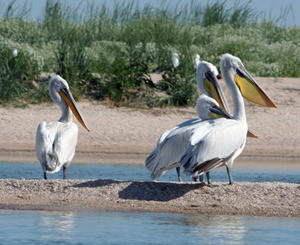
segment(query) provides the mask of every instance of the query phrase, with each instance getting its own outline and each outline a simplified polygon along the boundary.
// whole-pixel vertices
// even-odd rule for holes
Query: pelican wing
[[[201,119],[192,119],[190,120],[178,125],[170,130],[166,131],[161,137],[158,142],[156,147],[148,156],[146,160],[146,168],[152,173],[151,178],[156,179],[162,175],[166,171],[175,167],[179,166],[179,160],[181,156],[185,151],[188,145],[191,136],[193,131],[203,122]]]
[[[235,152],[239,150],[246,140],[247,129],[247,125],[245,121],[239,121],[228,119],[218,119],[216,120],[211,120],[209,124],[206,124],[206,128],[200,127],[195,130],[191,138],[190,144],[187,150],[182,156],[180,161],[182,166],[185,168],[185,173],[190,176],[198,175],[205,172],[211,171],[212,169],[217,167],[228,158],[232,156]]]
[[[77,142],[78,131],[78,127],[73,123],[68,124],[59,122],[51,122],[47,123],[43,122],[39,124],[36,135],[36,150],[37,156],[42,166],[43,171],[45,171],[53,173],[59,171],[62,165],[71,161],[74,155]]]
[[[58,123],[54,122],[47,123],[43,121],[39,125],[37,129],[36,136],[36,153],[39,160],[42,166],[43,171],[51,171],[55,169],[57,164],[57,161],[53,153],[53,144],[58,128]]]
[[[69,164],[73,158],[74,156],[77,143],[78,133],[78,128],[76,124],[72,123],[68,124],[62,123],[60,126],[55,138],[53,145],[53,151],[56,153],[60,167],[64,164]]]

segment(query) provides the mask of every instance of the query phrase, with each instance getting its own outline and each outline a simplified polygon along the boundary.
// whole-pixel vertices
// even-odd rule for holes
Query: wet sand
[[[80,210],[94,209],[101,210],[170,212],[245,215],[284,216],[299,217],[300,201],[300,189],[299,184],[278,183],[237,183],[231,187],[222,182],[213,187],[203,186],[193,183],[136,182],[111,180],[22,180],[0,179],[0,209],[65,210],[73,209]],[[116,163],[144,164],[144,160],[147,155],[155,146],[158,139],[162,133],[178,124],[195,117],[194,108],[143,109],[111,107],[103,102],[96,102],[80,101],[78,105],[92,131],[88,133],[77,121],[79,132],[78,144],[74,162]],[[278,78],[256,78],[261,86],[276,103],[279,109],[265,108],[246,103],[247,120],[249,127],[255,134],[259,135],[259,140],[248,138],[245,149],[238,159],[247,164],[248,160],[256,160],[257,165],[272,165],[280,167],[280,160],[299,167],[300,157],[300,79]],[[18,108],[0,107],[0,161],[29,161],[38,162],[35,153],[35,134],[38,124],[42,121],[56,121],[60,115],[59,108],[52,104],[32,105],[24,109]]]

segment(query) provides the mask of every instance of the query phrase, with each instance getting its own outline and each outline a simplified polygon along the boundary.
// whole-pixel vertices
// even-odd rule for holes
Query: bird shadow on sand
[[[190,191],[194,189],[199,189],[205,185],[202,183],[181,183],[159,182],[132,182],[131,184],[119,192],[119,198],[129,200],[134,200],[155,201],[166,202],[171,200],[176,199],[184,195]]]
[[[120,199],[129,200],[159,201],[164,202],[179,198],[187,193],[192,190],[201,188],[206,184],[197,182],[199,183],[165,182],[141,181],[125,181],[110,179],[100,179],[96,180],[91,180],[81,183],[69,186],[75,188],[97,188],[112,185],[116,186],[113,188],[118,188],[117,185],[121,189],[118,193]],[[123,186],[125,182],[126,187]]]
[[[127,181],[120,181],[112,179],[100,179],[96,180],[92,180],[88,181],[78,184],[73,185],[70,187],[81,188],[87,187],[91,188],[95,188],[109,185],[114,184],[122,183],[125,182],[129,182]]]

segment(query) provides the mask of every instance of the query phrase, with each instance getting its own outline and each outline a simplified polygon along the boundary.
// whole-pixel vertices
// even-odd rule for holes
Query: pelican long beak
[[[217,78],[212,71],[207,71],[205,74],[206,77],[203,82],[204,86],[204,87],[209,94],[210,94],[212,98],[216,100],[218,103],[224,110],[229,111],[225,97],[221,88],[218,83]]]
[[[61,97],[65,100],[69,107],[72,111],[75,116],[82,126],[88,130],[89,133],[90,131],[90,130],[87,126],[81,114],[73,97],[69,89],[65,88],[58,92]]]
[[[210,108],[210,112],[212,113],[207,114],[212,118],[216,118],[214,119],[220,118],[224,118],[231,119],[232,117],[228,112],[221,107],[216,105],[214,105]]]
[[[236,73],[234,77],[235,81],[241,92],[244,98],[254,103],[267,107],[273,107],[277,108],[276,104],[275,104],[256,82],[243,65],[241,65],[236,69]]]

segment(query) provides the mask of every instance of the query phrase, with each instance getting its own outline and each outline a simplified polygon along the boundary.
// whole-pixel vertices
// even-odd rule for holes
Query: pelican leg
[[[180,167],[176,167],[176,169],[179,183],[180,182],[182,182],[182,180],[180,172]]]
[[[67,168],[64,164],[63,166],[63,179],[66,179],[66,170]]]
[[[226,164],[227,173],[229,178],[229,184],[232,185],[234,183],[232,177],[230,169]]]
[[[210,185],[211,185],[210,174],[209,172],[206,172],[207,184]]]
[[[46,172],[44,172],[44,178],[46,181],[47,177]]]
[[[199,180],[202,184],[204,182],[204,178],[202,173],[199,177]]]

